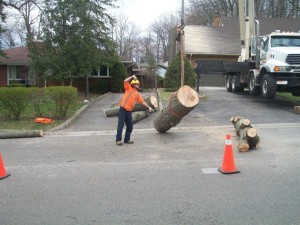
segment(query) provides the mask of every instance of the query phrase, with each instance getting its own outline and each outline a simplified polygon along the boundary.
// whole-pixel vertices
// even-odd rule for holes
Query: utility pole
[[[184,59],[185,53],[184,55],[185,49],[184,44],[185,44],[184,27],[185,26],[184,21],[184,0],[182,0],[182,5],[181,20],[181,24],[180,39],[181,55],[181,86],[185,85],[184,84]]]

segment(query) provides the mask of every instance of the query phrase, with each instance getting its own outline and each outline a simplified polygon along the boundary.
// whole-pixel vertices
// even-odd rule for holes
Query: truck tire
[[[265,74],[263,77],[262,81],[261,90],[262,96],[267,99],[274,99],[277,91],[277,87],[275,79],[269,74]]]
[[[240,92],[240,88],[237,83],[238,79],[238,77],[237,76],[233,76],[232,78],[231,85],[232,91],[233,93],[237,93]]]
[[[226,88],[228,92],[232,92],[232,85],[231,87],[232,80],[232,76],[228,76],[227,74],[226,79]]]
[[[252,95],[259,95],[260,93],[260,87],[255,85],[255,79],[254,74],[251,74],[249,80],[248,84],[249,94]]]

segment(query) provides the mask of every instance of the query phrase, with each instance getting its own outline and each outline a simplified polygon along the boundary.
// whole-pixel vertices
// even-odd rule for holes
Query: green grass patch
[[[34,120],[36,118],[35,114],[35,110],[31,104],[27,107],[25,112],[21,117],[19,120],[14,120],[8,117],[6,112],[2,109],[0,107],[0,130],[2,129],[21,130],[19,129],[30,130],[41,130],[46,131],[57,126],[61,124],[71,117],[74,113],[82,107],[82,106],[86,104],[83,102],[86,98],[81,94],[79,94],[76,103],[70,110],[66,118],[64,119],[54,119],[55,122],[51,124],[47,124],[35,123]],[[91,100],[100,96],[101,95],[90,95],[87,99]],[[46,103],[40,106],[43,108],[49,108]],[[43,117],[50,118],[45,115],[41,117]]]
[[[283,98],[293,101],[300,101],[300,96],[294,96],[290,93],[284,92],[279,92],[281,93],[277,93],[277,95]]]
[[[165,89],[161,88],[160,90],[159,88],[160,96],[162,101],[169,101],[171,96],[175,91],[169,91]]]

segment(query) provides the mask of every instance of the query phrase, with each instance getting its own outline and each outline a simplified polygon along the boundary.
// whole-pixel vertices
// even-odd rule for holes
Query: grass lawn
[[[163,88],[159,89],[161,99],[163,102],[168,101],[169,101],[171,96],[175,91],[167,91]]]
[[[46,131],[61,124],[69,118],[86,103],[82,101],[86,99],[83,94],[82,96],[81,93],[78,97],[76,105],[70,109],[69,113],[67,118],[63,119],[54,120],[55,122],[51,124],[47,124],[35,123],[34,120],[36,118],[34,108],[29,105],[26,111],[21,117],[19,120],[14,120],[10,119],[5,115],[5,111],[0,109],[0,130],[7,129],[14,130],[18,130],[22,129],[27,130],[41,130]],[[91,100],[95,98],[101,96],[99,95],[90,95],[87,100]],[[47,117],[46,115],[42,117]]]
[[[277,93],[277,95],[283,98],[285,98],[289,100],[295,101],[299,101],[300,103],[300,96],[294,96],[290,93],[283,92],[281,93]]]

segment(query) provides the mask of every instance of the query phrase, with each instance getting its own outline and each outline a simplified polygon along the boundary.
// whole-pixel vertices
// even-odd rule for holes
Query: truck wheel
[[[267,99],[273,99],[275,96],[277,91],[277,87],[275,79],[270,75],[268,74],[266,74],[263,76],[261,89],[262,95],[263,97]]]
[[[233,76],[232,79],[231,84],[232,92],[234,93],[238,93],[240,90],[239,86],[238,86],[236,81],[238,80],[236,76]]]
[[[231,84],[232,80],[232,76],[228,76],[227,74],[226,79],[226,88],[228,92],[232,92],[232,88]]]
[[[252,95],[256,95],[260,94],[260,89],[259,87],[255,85],[255,79],[254,74],[251,74],[249,80],[248,84],[249,94]]]

